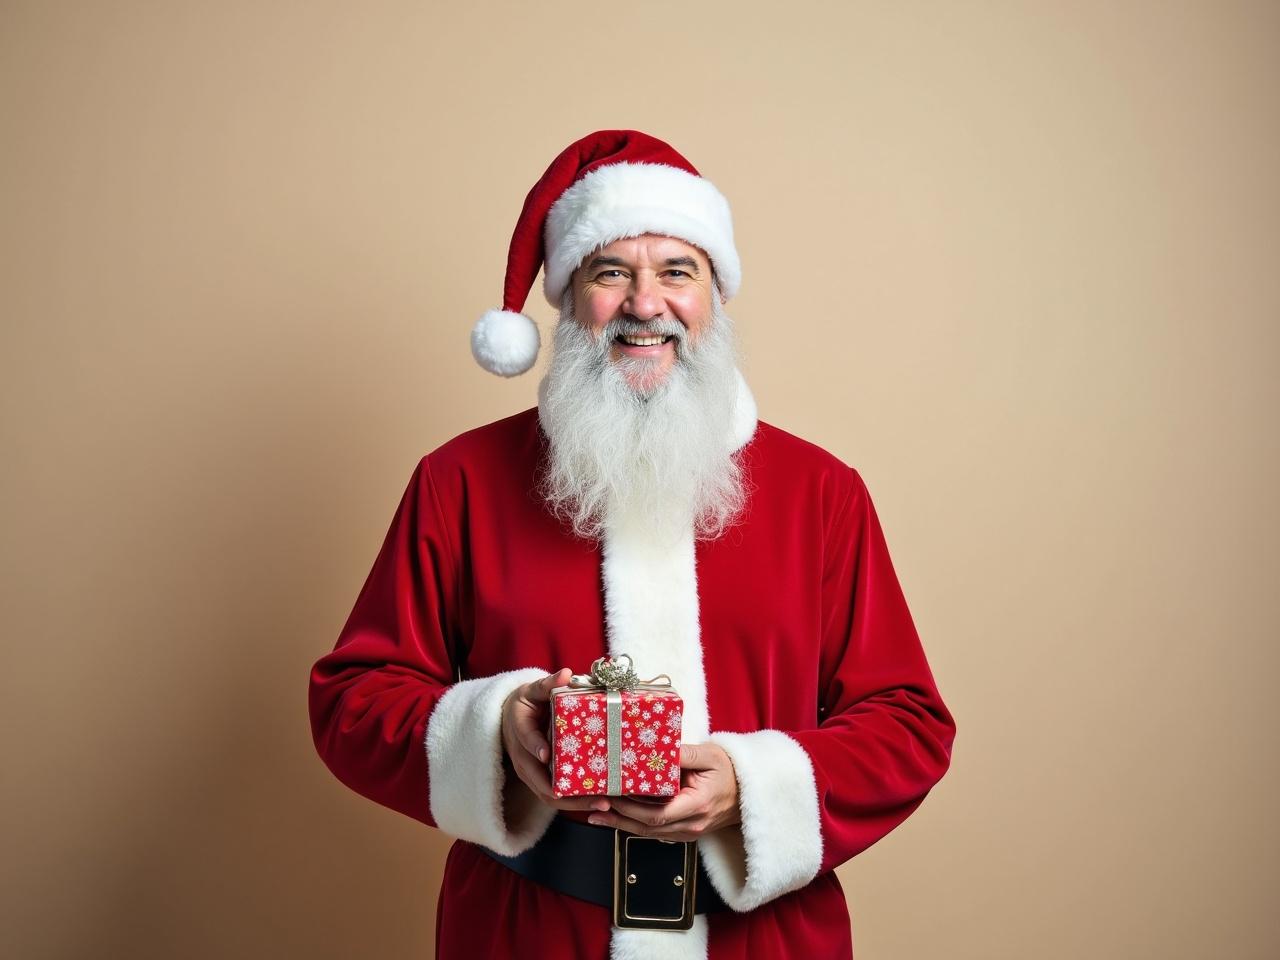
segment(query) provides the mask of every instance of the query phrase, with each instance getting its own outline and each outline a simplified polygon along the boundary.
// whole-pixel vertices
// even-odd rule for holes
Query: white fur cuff
[[[461,839],[480,844],[506,856],[516,856],[538,841],[555,815],[555,810],[539,802],[523,784],[519,784],[519,810],[504,811],[504,776],[501,731],[502,707],[508,695],[519,686],[546,677],[547,670],[528,668],[455,683],[438,701],[427,724],[425,745],[427,751],[431,816],[441,830]]]
[[[699,847],[708,876],[726,904],[736,911],[749,911],[777,897],[807,885],[817,874],[822,862],[823,845],[815,776],[809,754],[792,738],[774,729],[742,734],[716,733],[708,739],[725,749],[734,765],[739,788],[740,827],[721,830],[700,839]]]

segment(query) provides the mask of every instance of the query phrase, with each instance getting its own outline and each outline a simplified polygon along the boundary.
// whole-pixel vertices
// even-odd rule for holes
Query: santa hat
[[[721,295],[727,299],[735,294],[740,284],[740,261],[734,245],[730,209],[724,196],[669,144],[631,129],[594,132],[570,145],[554,160],[528,194],[510,242],[501,310],[488,310],[475,325],[471,337],[472,352],[479,365],[492,372],[509,378],[532,368],[541,342],[534,321],[521,312],[541,267],[545,264],[544,293],[549,303],[558,309],[573,272],[589,253],[616,240],[651,233],[679,238],[702,249],[710,258]]]

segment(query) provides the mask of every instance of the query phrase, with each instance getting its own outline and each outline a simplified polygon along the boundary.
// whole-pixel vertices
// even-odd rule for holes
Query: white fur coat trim
[[[682,932],[664,931],[612,929],[610,960],[705,960],[708,948],[708,926],[705,914],[697,914],[692,929]]]
[[[810,757],[797,741],[778,730],[762,730],[749,733],[714,733],[709,739],[723,748],[733,762],[739,788],[740,827],[708,834],[698,844],[709,878],[731,909],[744,912],[808,884],[817,874],[822,863],[823,847],[816,783]]]
[[[674,543],[653,540],[652,527],[642,518],[614,518],[606,525],[602,564],[608,644],[611,655],[628,654],[643,677],[666,672],[683,700],[682,741],[703,742],[710,731],[699,629],[694,546],[692,527]],[[610,960],[704,960],[707,956],[707,923],[704,915],[696,917],[694,928],[686,932],[612,930]]]
[[[666,672],[684,701],[682,736],[683,742],[706,742],[710,729],[700,633],[695,548],[692,527],[672,543],[657,539],[645,517],[614,517],[608,521],[602,547],[602,567],[608,647],[611,655],[629,654],[642,676]],[[688,932],[612,930],[610,960],[705,960],[708,951],[706,915],[697,915],[694,927]],[[758,422],[755,400],[739,371],[737,396],[732,427],[735,449],[743,447],[753,435]]]
[[[520,782],[512,796],[520,808],[504,811],[505,776],[502,762],[501,715],[505,699],[516,687],[546,677],[547,669],[527,668],[455,683],[438,701],[427,724],[425,743],[428,759],[430,811],[439,829],[458,838],[480,844],[508,857],[520,854],[539,840],[555,815],[555,810],[538,802],[531,791]]]
[[[557,309],[572,274],[588,254],[620,238],[650,233],[677,237],[703,249],[711,259],[722,294],[732,298],[741,284],[741,265],[733,240],[732,220],[727,200],[709,180],[672,166],[650,163],[618,163],[594,169],[562,194],[550,208],[544,228],[545,254],[544,293],[549,303]]]

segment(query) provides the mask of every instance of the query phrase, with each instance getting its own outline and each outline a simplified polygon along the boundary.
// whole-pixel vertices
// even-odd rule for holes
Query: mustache
[[[620,336],[657,336],[674,338],[679,345],[686,340],[687,330],[679,321],[664,318],[656,320],[646,321],[624,318],[619,318],[608,323],[599,333],[599,339],[604,344],[610,344]]]

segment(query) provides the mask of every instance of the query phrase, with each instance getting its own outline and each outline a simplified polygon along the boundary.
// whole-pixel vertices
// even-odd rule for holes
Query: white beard
[[[737,391],[736,353],[731,322],[714,294],[712,317],[694,344],[676,321],[637,325],[614,321],[597,338],[575,319],[569,290],[555,331],[551,363],[539,387],[539,420],[551,443],[540,491],[555,515],[571,524],[578,536],[599,539],[607,528],[640,521],[657,534],[673,541],[693,528],[695,536],[709,540],[721,534],[740,513],[746,499],[732,427]],[[654,384],[643,377],[647,361],[609,361],[614,336],[624,333],[652,332],[676,336],[676,360],[664,381]],[[627,382],[626,370],[637,374],[638,388]]]

